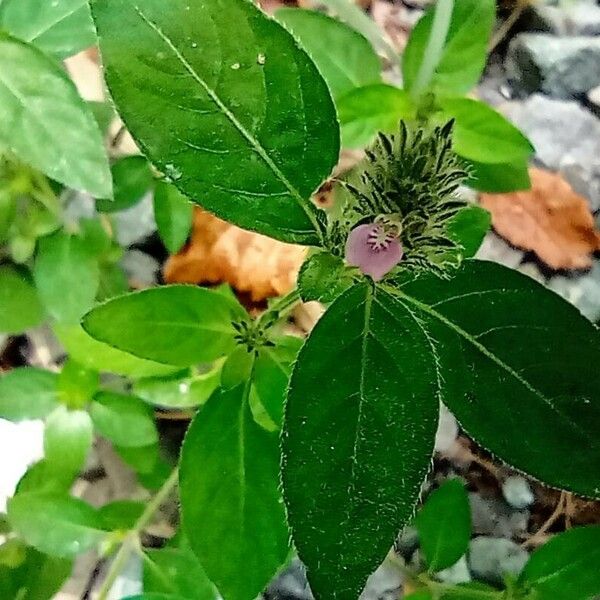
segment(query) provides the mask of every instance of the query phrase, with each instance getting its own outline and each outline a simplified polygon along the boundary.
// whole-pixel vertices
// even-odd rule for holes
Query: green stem
[[[433,21],[431,30],[423,58],[418,72],[411,90],[413,97],[418,97],[429,85],[442,56],[449,30],[454,6],[454,0],[437,0],[434,11]]]
[[[259,317],[258,322],[259,326],[269,327],[283,316],[297,304],[301,301],[300,294],[298,288],[296,288],[286,295],[279,298]]]
[[[172,473],[146,507],[143,513],[136,522],[132,530],[128,533],[123,542],[113,561],[105,579],[98,593],[97,600],[107,600],[109,593],[117,578],[129,559],[131,552],[135,550],[139,544],[139,534],[145,529],[178,482],[178,470],[176,467]]]

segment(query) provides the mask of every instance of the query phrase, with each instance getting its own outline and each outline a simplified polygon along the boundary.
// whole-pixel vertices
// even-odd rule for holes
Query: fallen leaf
[[[600,232],[596,229],[594,219],[585,198],[576,193],[560,175],[536,168],[530,168],[532,186],[531,190],[504,194],[480,194],[480,204],[492,213],[492,224],[497,233],[514,246],[524,250],[532,251],[546,264],[553,269],[586,269],[592,265],[592,254],[600,249]]]
[[[241,229],[222,220],[196,207],[192,233],[190,241],[178,254],[169,258],[164,267],[164,278],[167,283],[217,284],[228,283],[239,293],[248,294],[252,302],[259,302],[267,298],[285,294],[294,287],[299,269],[303,262],[307,251],[305,247],[283,243],[262,235]]]

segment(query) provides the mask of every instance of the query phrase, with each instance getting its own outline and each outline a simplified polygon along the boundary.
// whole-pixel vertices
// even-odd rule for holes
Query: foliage
[[[516,188],[527,184],[526,162],[533,149],[523,135],[489,107],[463,96],[480,78],[494,15],[493,0],[439,0],[416,26],[402,60],[405,89],[383,83],[374,44],[392,62],[399,62],[362,13],[338,0],[326,2],[348,25],[319,13],[285,9],[273,21],[247,0],[184,1],[82,0],[3,0],[0,9],[0,171],[0,332],[13,335],[47,322],[68,353],[60,373],[32,367],[17,368],[0,377],[0,417],[16,422],[34,418],[44,420],[44,458],[25,473],[0,524],[8,537],[0,549],[0,596],[29,600],[50,598],[69,574],[73,557],[92,548],[114,561],[99,596],[103,600],[131,551],[138,551],[144,562],[144,599],[252,600],[287,562],[292,544],[305,565],[316,598],[357,599],[369,575],[384,559],[398,532],[412,519],[431,460],[440,402],[447,404],[470,435],[504,461],[548,484],[600,498],[599,391],[594,366],[600,359],[598,331],[571,306],[535,282],[507,268],[473,259],[490,223],[488,213],[461,200],[458,187],[467,180],[483,189]],[[162,286],[130,293],[120,263],[124,251],[114,234],[118,215],[151,194],[158,233],[168,251],[178,252],[190,234],[193,201],[238,226],[311,247],[296,288],[253,319],[231,292],[182,285]],[[587,598],[600,592],[597,563],[598,528],[579,528],[556,537],[534,553],[520,577],[499,590],[482,585],[444,586],[435,576],[465,554],[471,534],[464,487],[452,480],[432,493],[415,520],[428,572],[416,575],[416,598]],[[86,460],[95,436],[102,436],[155,494],[147,503],[119,501],[97,509],[69,493]],[[106,106],[85,103],[58,62],[94,41],[97,33],[107,85],[119,114],[144,156],[117,157],[103,138],[112,113]],[[345,147],[370,145],[363,164],[343,182],[340,205],[327,214],[309,200],[339,160],[340,132]],[[160,455],[154,407],[192,410],[194,416],[173,472]],[[181,500],[181,531],[165,548],[146,550],[141,535],[176,484]],[[320,300],[328,309],[304,343],[285,334],[282,322],[300,300]],[[369,260],[392,247],[394,262],[376,281],[366,274]],[[348,264],[348,241],[361,226],[368,234],[361,262]],[[93,198],[92,216],[77,218],[69,207]],[[506,434],[527,423],[526,443]]]

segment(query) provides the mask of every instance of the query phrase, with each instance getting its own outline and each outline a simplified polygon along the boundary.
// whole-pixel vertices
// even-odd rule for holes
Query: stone
[[[452,566],[436,574],[436,578],[442,582],[447,584],[454,585],[470,582],[472,579],[470,573],[466,556],[463,556]]]
[[[589,35],[600,35],[600,8],[594,0],[581,1],[552,6],[541,3],[534,3],[526,16],[529,29],[551,33],[560,36]]]
[[[509,538],[520,537],[526,533],[530,514],[528,510],[515,510],[501,499],[493,498],[485,498],[478,494],[473,492],[469,494],[469,499],[471,510],[473,533],[480,535],[485,535]]]
[[[517,92],[523,96],[540,91],[554,98],[566,99],[583,95],[600,84],[600,38],[580,36],[563,38],[541,33],[524,33],[516,36],[510,43],[505,63],[507,78]]]
[[[594,109],[600,110],[600,85],[587,92],[589,93],[587,95],[588,101],[596,108]]]
[[[403,587],[403,579],[401,571],[390,562],[386,560],[368,579],[364,589],[358,600],[396,600],[401,592]]]
[[[477,253],[476,257],[481,260],[487,260],[495,262],[511,268],[517,268],[522,261],[524,256],[523,252],[512,247],[494,233],[490,232],[485,238]]]
[[[513,507],[519,509],[523,509],[528,507],[535,502],[535,497],[528,481],[524,477],[517,475],[506,477],[502,485],[502,490],[505,500]]]
[[[449,451],[455,443],[459,431],[458,424],[455,417],[452,414],[442,403],[440,406],[440,413],[437,431],[435,441],[435,451],[443,453]]]
[[[116,239],[121,246],[126,247],[139,243],[143,241],[156,231],[156,225],[154,217],[152,197],[148,195],[139,202],[133,206],[125,210],[114,213],[113,217]]]
[[[474,578],[483,581],[493,584],[502,584],[504,575],[508,574],[516,576],[520,573],[529,557],[528,553],[512,540],[498,537],[482,537],[472,539],[469,546],[468,559],[470,570]]]
[[[588,199],[592,212],[600,209],[600,119],[574,101],[554,100],[539,94],[535,94],[526,100],[506,102],[498,108],[530,139],[536,150],[536,161],[548,169],[561,172],[576,191]]]
[[[305,572],[305,568],[299,559],[295,558],[286,569],[281,572],[271,583],[263,595],[266,600],[313,600],[313,596],[308,583]]]
[[[126,251],[120,263],[128,279],[134,287],[139,288],[149,287],[155,285],[158,280],[158,274],[160,270],[160,265],[156,259],[149,255],[136,249]]]
[[[595,261],[590,271],[583,275],[579,275],[575,274],[567,276],[559,275],[550,279],[547,286],[578,308],[583,315],[591,321],[596,323],[600,321],[600,262]]]
[[[418,530],[414,526],[407,525],[398,537],[395,544],[395,548],[402,558],[408,561],[419,546]]]

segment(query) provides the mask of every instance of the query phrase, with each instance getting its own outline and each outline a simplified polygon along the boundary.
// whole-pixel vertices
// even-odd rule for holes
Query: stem
[[[172,473],[146,507],[143,513],[136,522],[133,529],[128,533],[123,542],[112,563],[105,579],[98,593],[97,600],[106,600],[115,581],[129,559],[131,552],[135,550],[139,545],[139,534],[144,530],[176,485],[178,480],[178,470],[176,467]]]
[[[279,298],[258,318],[258,325],[268,327],[274,323],[299,302],[301,301],[300,294],[298,288],[296,288],[286,295]]]
[[[506,36],[510,31],[529,4],[530,4],[530,0],[517,0],[516,4],[512,12],[498,29],[491,40],[488,49],[488,54],[490,54]]]
[[[413,97],[418,97],[428,86],[442,57],[443,52],[450,26],[454,5],[454,0],[437,0],[434,11],[433,21],[431,30],[423,58],[414,83],[411,90]]]

